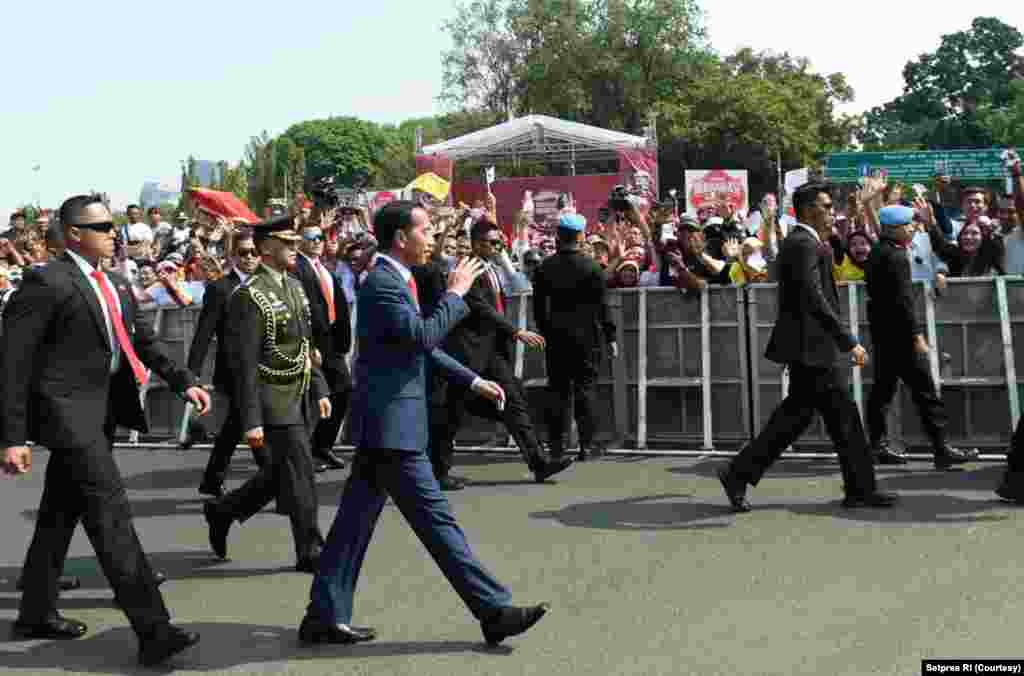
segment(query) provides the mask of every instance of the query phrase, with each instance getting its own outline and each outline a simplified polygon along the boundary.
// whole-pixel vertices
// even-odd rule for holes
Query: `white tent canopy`
[[[506,160],[541,160],[547,162],[566,162],[574,165],[577,161],[615,159],[619,150],[648,148],[652,143],[648,138],[612,131],[542,115],[528,115],[505,123],[423,148],[421,155],[440,155],[455,161],[470,159],[486,162]]]

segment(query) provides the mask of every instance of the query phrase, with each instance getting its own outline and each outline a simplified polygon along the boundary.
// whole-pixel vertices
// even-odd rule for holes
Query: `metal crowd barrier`
[[[743,288],[716,286],[685,295],[673,288],[644,288],[610,291],[609,303],[621,358],[603,360],[599,378],[598,439],[613,447],[646,451],[656,449],[732,451],[757,432],[785,394],[788,385],[783,368],[763,357],[777,310],[777,285],[757,284]],[[1015,372],[1024,350],[1024,279],[1017,277],[952,279],[939,297],[928,284],[916,284],[918,310],[926,321],[933,374],[940,385],[949,411],[951,443],[1004,450],[1020,415],[1020,380]],[[515,343],[515,373],[523,379],[540,437],[546,438],[546,409],[566,402],[547,402],[544,354]],[[200,307],[150,310],[160,338],[173,358],[185,364]],[[178,435],[184,404],[156,377],[144,395],[151,426],[150,440],[168,440]],[[890,412],[890,438],[915,449],[928,446],[908,392],[900,391]],[[872,352],[863,283],[840,284],[841,317]],[[494,437],[501,425],[471,418],[459,438],[460,445],[477,445]],[[851,389],[863,414],[872,384],[872,367],[851,370]],[[520,328],[535,328],[530,294],[510,299],[508,313]],[[798,443],[795,450],[829,450],[830,444],[820,419]],[[216,342],[212,343],[203,372],[204,384],[212,378]],[[224,414],[224,407],[216,405],[207,429],[217,431]]]

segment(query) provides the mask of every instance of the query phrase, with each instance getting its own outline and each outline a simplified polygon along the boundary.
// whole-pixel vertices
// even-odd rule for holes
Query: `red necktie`
[[[327,274],[325,269],[319,261],[316,261],[316,266],[321,289],[328,306],[328,316],[330,325],[335,323],[336,317],[333,295],[329,286],[327,278],[324,276]]]
[[[411,293],[416,305],[419,306],[418,291],[416,281],[414,277],[410,276],[407,285]]]
[[[99,270],[92,272],[92,277],[97,281],[120,347],[123,353],[127,358],[137,381],[141,385],[145,385],[149,378],[149,374],[136,353],[128,335],[112,291],[106,278]]]
[[[496,309],[499,314],[504,314],[504,307],[502,293],[500,285],[497,281],[497,276],[493,269],[490,269],[488,277],[493,288],[496,298]]]

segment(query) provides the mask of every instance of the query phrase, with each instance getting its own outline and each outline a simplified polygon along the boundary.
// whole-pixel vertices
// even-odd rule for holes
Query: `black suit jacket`
[[[345,358],[352,346],[352,331],[349,307],[341,285],[334,275],[330,275],[334,293],[336,320],[332,326],[329,321],[327,300],[324,295],[316,272],[304,256],[299,253],[293,275],[300,281],[310,303],[313,346],[322,354],[324,371],[344,374],[347,382],[349,373]]]
[[[840,320],[838,295],[832,274],[832,255],[820,244],[813,234],[802,227],[794,226],[781,245],[778,257],[778,315],[766,352],[766,358],[779,363],[796,364],[814,367],[834,367],[842,352],[849,352],[857,343]]]
[[[122,353],[118,372],[112,375],[109,371],[112,349],[101,306],[89,280],[68,255],[39,268],[26,269],[21,286],[5,308],[3,337],[0,341],[0,446],[22,445],[29,439],[53,449],[74,449],[102,441],[115,424],[144,432],[149,431],[136,383],[127,356]],[[196,381],[190,372],[174,363],[158,344],[150,322],[139,319],[136,302],[127,280],[116,274],[107,275],[120,301],[125,326],[139,359],[181,394]]]
[[[226,354],[224,335],[224,327],[227,316],[228,299],[241,282],[240,276],[233,270],[221,279],[206,286],[202,309],[199,316],[196,329],[188,355],[188,368],[198,379],[202,374],[202,370],[212,338],[216,337],[217,345],[213,383],[217,388],[230,394],[231,379],[230,361]]]
[[[867,309],[872,331],[873,344],[900,348],[909,353],[914,335],[923,335],[927,329],[915,311],[915,296],[911,273],[911,268],[907,249],[884,236],[870,254],[864,267],[866,285],[869,299]]]
[[[511,360],[513,336],[518,329],[513,322],[497,309],[497,294],[489,279],[489,274],[485,272],[478,277],[463,299],[470,309],[470,314],[455,326],[446,339],[445,351],[468,368],[478,373],[484,372],[495,357]]]
[[[609,343],[615,341],[616,329],[610,318],[606,302],[607,292],[607,279],[598,265],[591,259],[578,251],[563,250],[545,260],[537,270],[533,280],[533,292],[534,314],[539,332],[549,340],[555,340],[564,345],[575,345],[587,351],[602,345],[602,338]]]

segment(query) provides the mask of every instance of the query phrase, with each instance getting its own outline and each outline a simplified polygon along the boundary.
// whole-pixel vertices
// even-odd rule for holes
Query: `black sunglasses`
[[[250,256],[254,257],[258,256],[257,250],[254,248],[241,248],[236,250],[237,257],[243,257]]]
[[[113,230],[115,226],[113,222],[102,222],[98,223],[87,223],[75,224],[73,227],[92,230],[99,232],[109,232]]]

